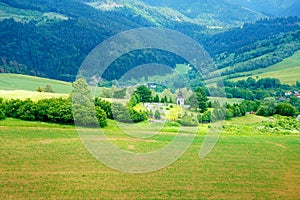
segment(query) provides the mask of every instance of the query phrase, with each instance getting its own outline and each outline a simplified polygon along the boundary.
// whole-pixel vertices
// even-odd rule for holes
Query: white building
[[[184,104],[185,104],[183,95],[181,91],[178,92],[177,101],[177,105],[184,106]]]

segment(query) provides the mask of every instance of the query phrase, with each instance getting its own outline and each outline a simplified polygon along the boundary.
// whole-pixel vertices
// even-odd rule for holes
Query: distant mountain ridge
[[[214,27],[226,27],[239,26],[246,22],[252,22],[264,17],[264,15],[244,9],[240,6],[228,3],[224,0],[151,0],[130,0],[126,1],[120,0],[80,0],[101,10],[112,10],[116,12],[128,11],[128,9],[137,15],[140,15],[154,21],[157,21],[156,16],[179,22],[188,22],[203,26]]]

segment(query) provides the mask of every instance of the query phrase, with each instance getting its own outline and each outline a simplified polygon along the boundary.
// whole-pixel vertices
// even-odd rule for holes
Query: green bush
[[[100,98],[95,98],[95,105],[96,107],[100,107],[104,112],[105,110],[105,112],[107,116],[107,118],[112,119],[113,119],[113,115],[111,105],[111,103]]]
[[[212,112],[211,111],[207,111],[203,113],[204,114],[199,115],[199,120],[198,118],[199,122],[206,123],[210,123],[212,120]]]
[[[147,120],[148,119],[148,115],[147,112],[139,111],[139,112],[133,109],[134,108],[129,108],[130,117],[132,121],[136,123],[138,122],[142,122]]]
[[[107,116],[104,110],[103,110],[99,107],[95,107],[96,111],[96,116],[98,120],[100,127],[104,127],[107,126]]]
[[[70,99],[54,98],[50,99],[45,99],[39,100],[36,104],[36,120],[40,121],[56,123],[70,124],[74,124],[73,118],[72,107],[72,103]]]
[[[130,107],[126,107],[119,103],[112,103],[113,118],[117,121],[127,123],[135,123],[144,121],[148,119],[148,113],[146,112],[141,111],[137,111]]]
[[[181,125],[177,122],[166,122],[165,125],[165,127],[180,127]]]
[[[5,105],[5,113],[7,117],[18,118],[18,110],[22,105],[23,103],[24,102],[18,99],[13,99],[8,101],[7,101]]]
[[[297,111],[295,107],[288,103],[281,103],[277,106],[276,111],[276,113],[283,116],[295,116],[295,115]]]
[[[6,118],[5,112],[1,109],[0,110],[0,120],[2,120]]]
[[[195,118],[191,116],[185,115],[180,119],[179,123],[183,126],[198,126],[199,124],[198,120]]]
[[[32,100],[28,99],[26,99],[26,100],[22,102],[22,104],[17,110],[16,114],[16,118],[18,118],[24,120],[31,121],[35,121],[36,119],[36,105]]]

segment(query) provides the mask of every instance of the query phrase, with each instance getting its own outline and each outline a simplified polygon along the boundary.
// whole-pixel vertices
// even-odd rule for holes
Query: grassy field
[[[184,155],[173,164],[159,171],[145,174],[127,174],[110,169],[92,157],[84,147],[74,127],[36,122],[28,122],[12,119],[7,119],[0,122],[0,199],[135,199],[257,199],[298,199],[300,195],[300,134],[288,135],[282,135],[267,133],[249,132],[248,127],[254,123],[258,123],[269,119],[253,116],[231,120],[225,123],[226,125],[247,122],[247,125],[238,124],[244,130],[237,134],[225,134],[221,136],[213,151],[204,159],[198,159],[198,153],[206,133],[199,133],[192,145]],[[133,139],[121,133],[110,121],[110,126],[106,130],[111,140],[124,147],[134,146],[146,150],[149,146],[158,147],[169,142],[173,136],[167,130],[158,137],[142,140]]]
[[[4,90],[0,90],[0,97],[4,99],[22,99],[20,100],[30,99],[34,101],[40,100],[41,99],[58,98],[60,97],[65,98],[69,97],[69,95],[65,94],[49,93],[28,91],[24,90],[14,90],[10,91]]]
[[[295,81],[300,81],[300,76],[299,78],[300,70],[300,51],[298,51],[292,56],[283,60],[283,61],[267,68],[260,69],[252,71],[250,72],[253,74],[252,78],[257,78],[255,77],[262,78],[268,78],[266,77],[273,78],[277,78],[283,83],[290,84],[294,84],[297,82]],[[247,77],[242,77],[244,78],[239,78],[233,79],[231,80],[236,80],[247,79]]]
[[[44,88],[47,85],[51,85],[55,93],[66,94],[70,94],[70,93],[72,89],[72,84],[67,82],[60,81],[49,79],[31,76],[22,75],[16,74],[1,74],[0,72],[0,90],[22,90],[33,91],[37,91],[38,87]]]

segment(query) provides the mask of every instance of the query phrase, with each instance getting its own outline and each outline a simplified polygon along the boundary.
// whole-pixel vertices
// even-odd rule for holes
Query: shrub
[[[135,123],[144,121],[148,119],[148,113],[146,112],[141,111],[137,111],[130,107],[126,107],[124,106],[120,103],[112,103],[113,118],[117,121],[127,123]]]
[[[179,123],[183,126],[198,126],[199,124],[199,123],[196,118],[195,118],[191,116],[185,115],[180,119]]]
[[[17,110],[16,115],[15,117],[23,120],[32,121],[36,120],[36,104],[29,99],[26,99],[26,100],[22,102],[22,104]]]
[[[95,98],[95,105],[96,107],[100,107],[104,112],[105,110],[105,112],[107,116],[107,118],[112,119],[113,119],[113,115],[111,105],[111,103],[100,98]]]
[[[113,102],[112,104],[112,108],[113,118],[114,119],[117,121],[121,122],[128,123],[132,122],[128,109],[125,108],[127,107],[124,107],[121,103],[117,103]]]
[[[38,87],[36,91],[39,92],[43,92],[45,90],[41,87]]]
[[[228,120],[232,118],[233,118],[233,113],[228,109],[226,109],[226,114],[225,119]]]
[[[139,112],[133,109],[134,108],[129,108],[130,117],[132,121],[136,123],[138,122],[142,122],[147,120],[148,119],[148,115],[147,112],[139,111]]]
[[[73,118],[72,107],[72,103],[70,99],[54,98],[50,99],[45,99],[39,100],[36,104],[36,120],[47,122],[60,123],[68,124],[72,124],[74,123]]]
[[[277,104],[275,99],[273,98],[265,98],[264,100],[258,108],[257,115],[266,116],[271,116],[276,113],[276,108]]]
[[[295,107],[288,103],[281,103],[277,106],[276,111],[276,113],[283,116],[295,116],[295,115],[297,111]]]
[[[44,92],[51,93],[55,93],[55,92],[52,87],[51,85],[46,85],[46,86],[43,90]]]
[[[169,127],[180,127],[181,125],[177,122],[168,122],[164,124],[166,125],[164,126]]]
[[[2,120],[6,118],[5,112],[1,109],[0,110],[0,120]]]
[[[207,111],[205,112],[201,115],[199,115],[199,122],[206,123],[210,123],[212,120],[212,115],[211,111]]]
[[[107,126],[107,116],[104,110],[103,110],[99,107],[95,107],[96,111],[96,116],[98,120],[100,127],[104,127]]]
[[[22,105],[23,103],[24,102],[18,99],[13,99],[8,101],[7,101],[5,105],[5,112],[7,117],[18,118],[18,110]]]

